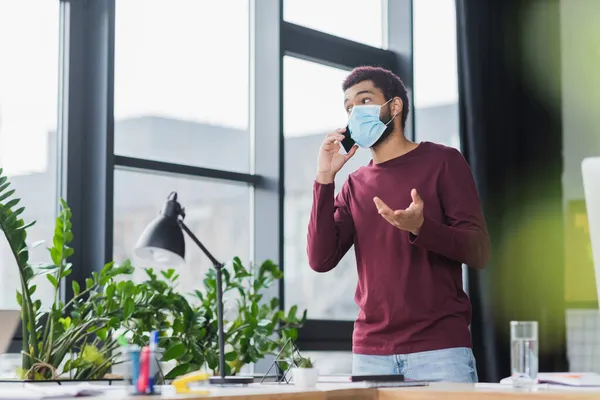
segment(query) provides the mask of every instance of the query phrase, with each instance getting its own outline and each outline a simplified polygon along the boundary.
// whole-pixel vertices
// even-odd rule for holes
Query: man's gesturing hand
[[[380,215],[384,218],[391,224],[400,229],[410,232],[415,235],[418,235],[424,220],[423,213],[423,208],[424,204],[416,189],[412,189],[411,192],[412,202],[407,209],[394,211],[381,200],[377,197],[374,198],[374,202]]]

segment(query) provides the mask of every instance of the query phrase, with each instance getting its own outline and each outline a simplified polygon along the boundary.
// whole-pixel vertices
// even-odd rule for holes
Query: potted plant
[[[70,246],[73,239],[71,228],[71,211],[66,201],[61,200],[61,210],[56,220],[52,246],[48,249],[52,263],[48,265],[32,265],[29,261],[29,250],[43,243],[27,244],[27,229],[35,223],[26,224],[22,217],[24,210],[0,167],[0,230],[5,236],[18,268],[20,279],[17,301],[21,309],[22,327],[22,365],[18,375],[23,380],[47,380],[64,379],[91,380],[107,378],[109,371],[123,360],[122,336],[128,338],[130,343],[142,346],[148,344],[150,331],[160,331],[159,346],[160,361],[176,365],[167,373],[167,378],[173,378],[202,368],[218,374],[218,353],[216,275],[212,268],[205,276],[203,288],[190,295],[177,292],[178,275],[173,269],[156,273],[150,268],[144,269],[148,277],[142,282],[134,282],[129,278],[135,269],[128,260],[120,265],[111,262],[80,284],[73,280],[72,286],[74,297],[65,302],[59,294],[66,277],[70,275],[73,267],[68,260],[75,252]],[[280,309],[279,298],[266,299],[263,294],[273,283],[282,278],[282,273],[276,264],[268,260],[262,263],[258,269],[246,268],[238,257],[223,268],[223,291],[235,293],[235,319],[225,321],[226,359],[227,374],[237,374],[244,365],[255,362],[276,351],[288,339],[296,340],[298,328],[306,321],[306,309],[299,315],[297,306],[292,306],[287,313]],[[47,278],[54,290],[53,300],[47,304],[36,298],[35,277]]]
[[[302,388],[314,388],[316,385],[318,379],[319,373],[317,368],[315,368],[311,359],[307,357],[297,357],[294,361],[295,366],[292,369],[293,380],[295,385]]]
[[[115,363],[120,355],[117,340],[111,336],[111,332],[120,327],[120,321],[127,319],[136,306],[127,296],[128,285],[117,284],[115,277],[132,273],[134,268],[127,263],[121,266],[107,264],[102,270],[86,280],[85,287],[81,288],[77,282],[73,282],[74,297],[67,302],[62,300],[59,292],[64,280],[73,271],[68,259],[75,251],[70,247],[73,237],[71,229],[71,212],[66,202],[61,201],[61,211],[56,221],[52,246],[48,249],[51,260],[50,265],[34,265],[29,262],[29,251],[43,242],[31,245],[27,243],[27,229],[35,223],[26,224],[22,217],[24,210],[5,176],[0,167],[0,229],[6,238],[19,270],[20,286],[17,292],[17,301],[21,309],[22,331],[22,366],[19,372],[20,378],[30,380],[52,380],[60,378],[91,379],[102,378]],[[53,288],[53,298],[50,304],[43,304],[35,295],[36,290],[35,277],[47,278]]]

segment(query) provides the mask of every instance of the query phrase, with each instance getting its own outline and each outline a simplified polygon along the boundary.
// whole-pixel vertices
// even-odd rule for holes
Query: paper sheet
[[[35,399],[36,400],[65,398],[91,396],[97,396],[101,395],[107,391],[103,386],[94,386],[89,384],[67,385],[47,385],[25,384],[23,386],[17,387],[13,385],[9,387],[5,386],[0,389],[0,399],[5,400]],[[106,389],[111,388],[107,385]]]

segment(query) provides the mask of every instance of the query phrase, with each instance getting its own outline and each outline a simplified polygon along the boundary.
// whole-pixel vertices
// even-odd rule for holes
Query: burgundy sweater
[[[402,354],[456,347],[471,347],[469,327],[471,315],[470,302],[462,287],[462,262],[474,268],[484,268],[490,256],[490,243],[475,184],[467,162],[456,149],[424,141],[416,149],[404,155],[380,164],[370,163],[350,175],[338,195],[334,197],[334,184],[314,184],[313,203],[308,230],[308,257],[311,268],[318,272],[326,272],[334,268],[353,244],[355,250],[358,273],[355,301],[360,309],[354,326],[353,353],[383,355]],[[424,203],[424,222],[417,237],[393,226],[378,214],[373,198],[377,196],[394,210],[407,208],[411,202],[411,188],[416,188]]]

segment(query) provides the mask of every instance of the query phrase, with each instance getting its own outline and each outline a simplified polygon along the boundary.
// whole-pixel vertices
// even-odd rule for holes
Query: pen
[[[156,372],[157,355],[158,339],[158,331],[152,331],[150,336],[149,349],[149,368],[148,385],[149,393],[154,393],[154,383]]]
[[[141,352],[140,361],[140,372],[139,377],[137,383],[137,392],[141,394],[146,394],[148,389],[149,379],[149,363],[150,359],[149,355],[150,351],[148,346],[144,346]]]

